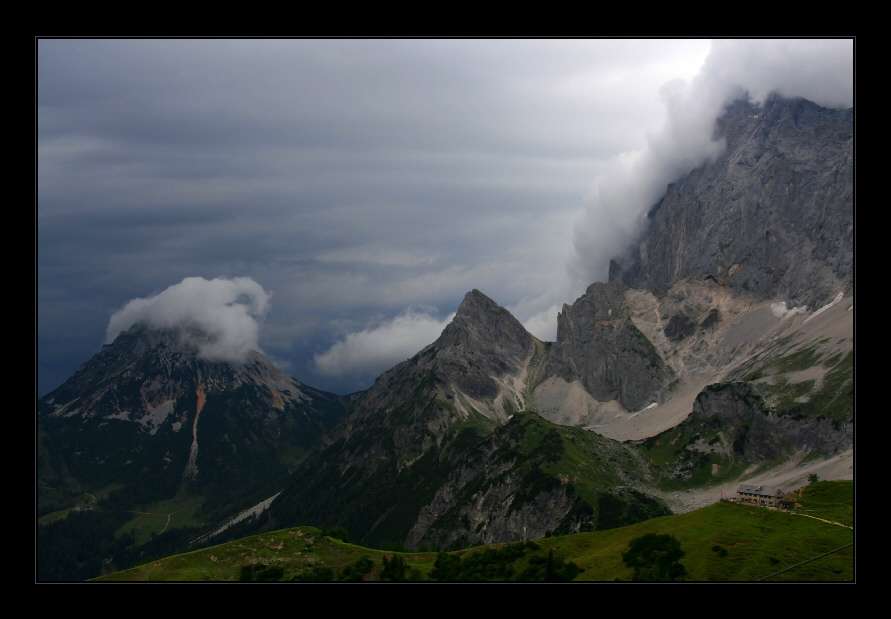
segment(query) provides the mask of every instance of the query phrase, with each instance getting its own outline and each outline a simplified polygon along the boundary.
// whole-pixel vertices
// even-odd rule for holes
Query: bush
[[[571,581],[580,573],[584,571],[573,562],[566,563],[563,559],[554,556],[554,550],[550,549],[547,557],[534,557],[529,560],[529,566],[514,580],[528,582],[567,582]]]
[[[380,575],[380,580],[387,580],[396,582],[404,580],[406,571],[408,566],[405,563],[403,558],[399,555],[394,554],[389,561],[386,556],[382,557],[383,569]]]
[[[331,538],[338,539],[346,543],[350,543],[349,535],[346,527],[341,526],[328,529],[327,525],[323,525],[320,530],[322,536],[326,536]]]
[[[633,539],[629,544],[629,551],[621,555],[627,566],[634,569],[633,581],[681,581],[686,574],[686,568],[678,562],[686,553],[680,549],[680,542],[672,535],[649,534]]]
[[[359,559],[354,563],[343,568],[343,570],[340,575],[340,580],[356,582],[363,581],[365,576],[371,572],[374,566],[373,560],[367,557],[364,557]]]
[[[244,582],[254,581],[263,582],[277,581],[281,579],[284,574],[284,569],[279,567],[267,567],[264,563],[246,565],[241,568],[239,577],[239,581]]]
[[[335,576],[334,572],[331,568],[323,567],[314,567],[294,577],[293,580],[299,582],[329,582],[333,581]]]

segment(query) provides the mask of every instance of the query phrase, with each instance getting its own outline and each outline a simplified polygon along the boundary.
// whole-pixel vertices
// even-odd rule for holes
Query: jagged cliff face
[[[625,265],[611,264],[610,279],[634,288],[650,290],[660,298],[681,279],[712,280],[734,294],[750,296],[760,300],[778,300],[813,310],[831,301],[840,292],[853,293],[853,110],[830,110],[802,99],[791,100],[773,97],[760,107],[741,101],[731,104],[717,123],[716,135],[726,140],[727,147],[717,161],[691,172],[686,178],[670,186],[662,200],[650,213],[651,225],[636,257]]]
[[[547,360],[546,373],[570,383],[579,380],[587,393],[600,402],[615,401],[627,410],[637,411],[660,399],[665,387],[675,379],[674,371],[666,363],[648,337],[634,324],[630,314],[631,308],[626,296],[627,288],[621,284],[593,284],[572,306],[566,305],[558,316],[558,333],[556,343],[551,347]]]
[[[853,284],[853,110],[830,110],[801,99],[790,100],[773,97],[759,107],[743,101],[732,103],[717,123],[716,135],[726,140],[726,148],[718,159],[669,186],[665,195],[649,214],[650,225],[633,259],[611,263],[610,284],[595,284],[558,315],[558,337],[548,354],[545,373],[535,376],[535,405],[541,414],[555,422],[589,426],[621,439],[645,437],[645,432],[623,423],[646,407],[659,406],[660,415],[672,400],[688,414],[696,394],[708,384],[726,380],[733,368],[757,354],[766,354],[778,330],[798,329],[809,312],[838,301],[852,308]],[[666,426],[649,429],[655,433],[684,420],[675,413],[665,417]],[[839,360],[853,347],[837,334]],[[841,315],[839,325],[850,322]],[[758,388],[769,392],[766,382]]]
[[[565,534],[613,528],[669,513],[665,505],[628,486],[650,478],[648,467],[632,448],[581,430],[555,426],[530,413],[519,413],[470,451],[454,461],[450,474],[427,505],[423,506],[405,541],[411,547],[425,544],[449,547],[481,543],[497,543],[538,539],[550,533]]]
[[[370,428],[396,429],[397,451],[403,448],[418,455],[434,444],[457,423],[476,423],[492,428],[504,422],[512,410],[522,408],[520,400],[524,386],[525,368],[534,352],[536,341],[509,312],[475,289],[467,293],[454,318],[435,342],[380,376],[373,385],[356,400],[351,415],[327,438],[330,443],[360,431],[367,436]]]

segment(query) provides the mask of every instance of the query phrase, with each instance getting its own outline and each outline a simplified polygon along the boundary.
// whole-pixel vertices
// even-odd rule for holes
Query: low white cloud
[[[360,373],[372,373],[379,374],[415,354],[429,344],[435,341],[454,317],[454,313],[442,320],[438,319],[431,310],[410,308],[394,318],[374,327],[369,327],[359,332],[349,334],[342,340],[336,343],[324,353],[315,355],[315,365],[318,372],[323,375],[332,376]]]
[[[250,277],[205,279],[200,277],[189,277],[154,296],[134,299],[112,315],[106,332],[106,343],[113,341],[119,334],[138,322],[146,322],[151,328],[177,331],[183,344],[197,348],[199,357],[212,361],[242,362],[252,350],[260,350],[258,343],[259,323],[268,311],[270,295]]]
[[[527,331],[540,340],[545,341],[556,341],[557,331],[557,315],[561,311],[561,307],[557,305],[553,305],[546,310],[532,316],[522,322]]]
[[[845,108],[853,106],[853,56],[854,50],[853,39],[825,39],[764,40],[752,39],[743,41],[725,40],[713,41],[711,51],[705,62],[701,73],[703,78],[713,83],[737,85],[745,89],[753,101],[761,104],[773,91],[787,97],[803,97],[824,107]]]
[[[565,291],[553,288],[535,297],[526,298],[514,305],[507,306],[508,311],[519,320],[526,330],[540,340],[545,341],[555,341],[557,330],[557,316],[562,307],[558,300],[565,297]]]

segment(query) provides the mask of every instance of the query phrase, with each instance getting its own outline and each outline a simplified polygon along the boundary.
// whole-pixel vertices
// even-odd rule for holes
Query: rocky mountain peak
[[[265,416],[279,414],[286,406],[309,402],[308,388],[297,380],[283,373],[258,351],[250,352],[241,363],[208,360],[200,358],[195,342],[203,334],[175,329],[157,329],[141,322],[132,326],[80,367],[70,379],[43,399],[38,409],[41,414],[106,418],[137,421],[154,433],[170,416],[155,411],[172,411],[175,403],[192,394],[200,387],[208,396],[230,392],[246,386],[252,392],[256,410],[262,410]]]
[[[182,492],[210,498],[206,504],[218,508],[240,508],[255,492],[265,496],[281,488],[291,467],[345,414],[345,399],[315,390],[284,374],[257,351],[250,353],[242,364],[200,359],[195,348],[175,330],[154,329],[142,323],[129,328],[78,369],[74,376],[37,402],[37,423],[47,451],[55,455],[41,470],[42,484],[51,489],[67,483],[69,473],[82,483],[125,486],[126,500],[153,501]],[[44,509],[52,508],[54,494],[44,502]]]
[[[505,309],[477,289],[466,294],[455,316],[436,341],[380,376],[372,387],[360,396],[350,417],[338,430],[344,434],[353,433],[362,423],[373,422],[374,426],[395,424],[389,414],[399,414],[400,423],[405,423],[405,412],[424,433],[434,426],[446,428],[459,417],[466,417],[472,408],[486,417],[502,419],[507,417],[502,403],[505,391],[513,394],[513,379],[522,373],[535,348],[535,338]],[[455,410],[437,404],[427,408],[436,401],[447,401]],[[409,442],[417,449],[414,436]],[[512,394],[508,400],[516,402]]]
[[[780,299],[791,306],[819,307],[831,301],[839,292],[853,293],[853,110],[829,110],[806,100],[772,97],[759,107],[743,100],[730,104],[716,125],[716,136],[727,140],[727,147],[718,159],[693,171],[683,179],[670,185],[663,199],[650,211],[650,226],[635,257],[627,264],[612,263],[609,279],[662,296],[681,280],[711,281],[734,293],[762,300]]]
[[[499,305],[476,288],[466,293],[458,310],[458,314],[468,313],[477,310],[501,309]]]
[[[478,290],[474,289],[466,294],[452,322],[448,325],[435,345],[439,349],[467,347],[479,352],[493,351],[495,348],[502,349],[512,357],[527,355],[532,343],[532,337],[515,317],[508,311]]]
[[[519,373],[534,349],[534,339],[516,318],[505,309],[477,290],[471,290],[465,297],[455,317],[434,345],[439,352],[441,367],[460,390],[475,397],[494,399],[500,390],[493,378]]]
[[[618,283],[607,283],[597,282],[589,286],[585,294],[576,301],[572,306],[565,304],[562,311],[558,315],[558,331],[557,340],[560,341],[573,338],[572,331],[577,328],[576,323],[581,322],[604,326],[625,316],[625,293],[627,287]]]

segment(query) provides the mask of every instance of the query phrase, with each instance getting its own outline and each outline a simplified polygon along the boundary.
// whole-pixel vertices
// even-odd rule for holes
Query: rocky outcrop
[[[435,343],[438,376],[448,384],[454,385],[461,392],[475,399],[494,400],[501,389],[497,378],[520,373],[532,353],[534,339],[516,318],[478,290],[474,290],[466,294],[455,317]]]
[[[416,523],[408,533],[405,544],[416,549],[422,542],[444,548],[480,543],[523,541],[544,537],[546,531],[556,529],[578,500],[575,494],[554,477],[544,475],[537,467],[538,462],[529,462],[516,449],[523,440],[524,428],[522,423],[512,423],[497,431],[479,446],[468,460],[459,464],[446,481],[437,491],[432,501],[421,509]],[[559,438],[551,442],[555,454],[563,451]]]
[[[790,450],[821,453],[830,455],[851,447],[853,443],[853,423],[840,424],[828,418],[783,415],[770,412],[761,397],[749,384],[741,382],[714,384],[705,389],[697,398],[687,425],[720,431],[724,451],[745,462],[758,462],[774,459],[788,454]]]
[[[567,382],[580,380],[587,392],[600,402],[615,400],[627,410],[637,411],[660,399],[667,385],[675,378],[673,370],[667,365],[649,338],[637,328],[631,318],[625,294],[628,287],[617,283],[595,283],[572,305],[565,305],[558,317],[557,341],[552,345],[547,358],[546,375],[559,377]]]
[[[716,136],[726,140],[726,149],[716,161],[691,172],[686,178],[669,186],[664,198],[649,212],[650,227],[633,259],[611,265],[610,280],[649,290],[661,297],[677,282],[685,278],[713,280],[734,293],[786,301],[789,306],[806,306],[813,310],[831,301],[840,292],[853,293],[853,110],[828,110],[806,100],[772,97],[760,107],[741,100],[729,105],[717,124]]]
[[[420,510],[445,481],[455,461],[497,427],[507,421],[511,411],[521,408],[523,385],[522,378],[537,342],[510,313],[476,289],[466,294],[453,320],[435,342],[380,376],[372,387],[357,399],[349,416],[328,434],[323,444],[301,467],[294,479],[298,479],[274,504],[272,510],[286,520],[303,518],[310,523],[316,518],[344,523],[357,538],[369,541],[403,539]],[[373,519],[332,512],[331,489],[337,489],[340,498],[353,495],[352,503],[376,502]],[[402,493],[398,505],[389,503],[394,486]]]
[[[436,341],[412,357],[382,374],[369,389],[357,399],[351,415],[331,437],[330,442],[351,435],[355,429],[363,427],[365,417],[377,426],[405,428],[406,422],[413,426],[405,440],[415,448],[421,445],[420,436],[430,445],[430,435],[442,435],[454,422],[473,414],[481,414],[500,424],[507,417],[499,397],[507,390],[511,400],[516,396],[510,379],[522,373],[535,347],[535,338],[505,309],[476,289],[466,294],[455,316]]]
[[[505,543],[539,539],[552,533],[567,534],[618,527],[669,512],[661,502],[623,485],[627,473],[622,468],[634,469],[640,463],[625,446],[605,439],[585,436],[584,430],[560,430],[538,421],[538,417],[527,413],[516,415],[456,463],[448,478],[438,489],[430,502],[420,509],[417,520],[406,538],[407,547],[418,548],[421,544],[452,548],[482,543]],[[550,467],[559,467],[581,462],[576,476],[549,472]],[[594,468],[605,467],[597,481],[588,476]],[[588,444],[581,456],[578,449],[579,440]],[[576,487],[587,486],[586,499]],[[635,471],[635,475],[648,475],[645,469]],[[595,459],[609,463],[594,464]],[[589,451],[595,445],[596,456]]]

